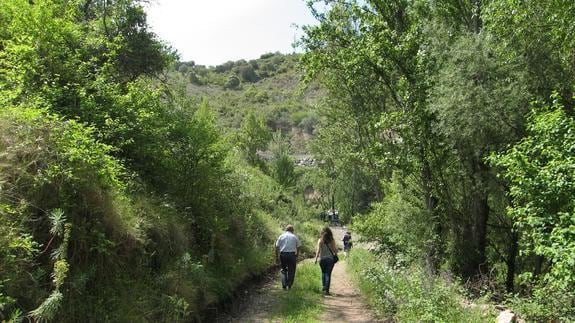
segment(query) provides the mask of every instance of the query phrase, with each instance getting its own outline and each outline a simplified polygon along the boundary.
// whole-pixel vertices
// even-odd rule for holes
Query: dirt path
[[[377,322],[371,311],[365,302],[361,294],[350,281],[346,271],[346,263],[343,261],[337,263],[332,273],[331,292],[332,295],[324,297],[324,313],[321,318],[321,322]]]
[[[321,322],[377,322],[375,317],[367,305],[359,290],[353,285],[347,272],[347,265],[342,252],[339,255],[341,260],[336,264],[332,273],[330,291],[332,295],[323,297],[324,313],[321,318]],[[332,228],[333,233],[339,248],[345,231],[342,228]]]
[[[279,280],[279,275],[269,274],[259,283],[252,286],[239,293],[244,295],[234,301],[230,308],[216,317],[215,322],[219,323],[236,322],[272,322],[270,318],[274,308],[277,303],[278,296],[281,291]]]
[[[346,270],[346,262],[341,251],[339,261],[332,272],[331,295],[323,297],[323,312],[319,322],[378,322],[359,291],[353,284]],[[281,291],[279,280],[279,275],[269,275],[260,283],[247,289],[243,292],[244,296],[232,304],[226,313],[217,316],[216,322],[281,322],[281,320],[270,320],[274,308],[277,304],[278,296]],[[331,228],[340,249],[344,232],[342,228]],[[318,265],[318,286],[322,283]]]

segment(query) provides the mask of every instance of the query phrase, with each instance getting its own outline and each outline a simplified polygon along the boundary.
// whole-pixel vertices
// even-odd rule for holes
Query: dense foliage
[[[459,284],[449,282],[442,277],[430,277],[417,266],[407,267],[389,267],[380,258],[364,250],[359,249],[352,252],[348,262],[352,275],[356,280],[363,292],[367,294],[380,317],[389,317],[401,322],[423,321],[432,322],[458,322],[462,321],[477,322],[491,322],[495,319],[492,312],[483,310],[478,307],[467,307],[461,302]]]
[[[328,97],[321,108],[313,151],[320,160],[324,175],[339,184],[334,189],[348,193],[336,196],[336,205],[350,205],[354,223],[365,239],[378,242],[381,251],[391,256],[391,265],[409,266],[419,263],[431,277],[447,269],[465,280],[473,292],[486,292],[499,302],[515,291],[518,296],[509,298],[527,318],[573,320],[572,253],[575,242],[573,233],[572,178],[573,88],[575,84],[572,42],[574,4],[568,1],[548,2],[529,2],[501,0],[479,1],[341,1],[309,1],[319,25],[306,27],[302,43],[307,50],[302,59],[308,81],[317,81],[328,90]],[[556,297],[543,299],[545,292]]]
[[[297,220],[296,228],[304,240],[304,252],[310,252],[310,236],[316,234],[317,225],[308,221],[311,213],[302,197],[292,194],[290,174],[282,171],[281,183],[252,165],[255,149],[265,147],[269,138],[260,119],[246,118],[243,135],[221,128],[218,106],[215,110],[208,101],[185,95],[178,95],[179,87],[166,78],[164,72],[172,70],[176,55],[149,30],[141,3],[136,0],[44,1],[11,0],[0,3],[0,320],[69,321],[186,321],[201,319],[206,309],[232,294],[235,288],[246,279],[269,268],[273,262],[272,242],[280,227]],[[255,76],[241,69],[242,81]],[[249,136],[254,125],[259,126],[253,138]],[[238,141],[246,144],[238,148],[233,147]]]
[[[532,309],[530,315],[540,319],[551,317],[561,320],[570,320],[575,314],[573,287],[575,283],[575,274],[573,270],[575,263],[575,243],[573,242],[575,234],[575,207],[573,199],[575,195],[575,119],[565,114],[563,105],[556,100],[551,108],[534,110],[530,116],[526,136],[509,150],[497,156],[492,156],[494,164],[503,167],[502,175],[509,181],[509,193],[513,200],[508,210],[517,230],[522,232],[521,240],[523,253],[544,257],[549,263],[547,270],[542,272],[542,277],[533,277],[531,272],[524,273],[523,277],[527,282],[534,281],[540,285],[542,290],[535,292],[535,303],[539,302],[548,306],[553,304],[548,304],[551,294],[557,304],[556,312],[551,312],[545,307]]]

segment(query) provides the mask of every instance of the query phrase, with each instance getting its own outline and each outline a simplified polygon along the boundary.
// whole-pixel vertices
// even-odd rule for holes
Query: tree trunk
[[[488,197],[488,193],[483,193],[478,199],[477,212],[476,214],[474,235],[477,248],[477,264],[476,264],[478,272],[486,272],[487,268],[486,259],[487,233],[487,225],[489,213]]]
[[[357,187],[356,180],[356,170],[355,166],[352,170],[352,183],[351,202],[351,213],[349,216],[350,221],[351,221],[351,217],[355,214],[356,206],[355,207],[356,201],[356,197],[355,199],[356,193],[356,185]]]
[[[428,162],[424,160],[422,170],[422,176],[424,192],[424,197],[425,204],[431,218],[430,220],[432,224],[432,231],[439,239],[442,230],[440,221],[435,215],[435,211],[437,204],[437,199],[433,196],[432,187],[432,175],[431,168]],[[438,244],[438,239],[433,239],[427,247],[425,261],[426,259],[426,270],[429,276],[437,274],[440,262],[440,248]]]
[[[331,198],[331,209],[334,213],[335,211],[335,191],[336,190],[332,191]]]
[[[471,0],[472,7],[472,17],[473,31],[478,34],[481,31],[483,24],[481,17],[481,13],[482,5],[481,0]]]
[[[486,237],[487,222],[489,211],[487,200],[487,194],[483,192],[475,192],[471,198],[473,200],[469,212],[469,218],[465,220],[464,227],[458,238],[457,254],[460,274],[465,278],[471,278],[486,272],[487,268],[486,263],[486,257],[485,253],[487,240]]]
[[[438,202],[434,196],[428,196],[426,206],[429,211],[432,212],[432,230],[435,236],[435,237],[428,247],[426,251],[426,270],[429,275],[437,275],[442,256],[442,250],[440,245],[440,241],[442,234],[443,228],[439,219],[433,215]]]
[[[508,256],[506,263],[507,263],[506,287],[506,291],[511,294],[514,290],[514,279],[515,273],[516,259],[518,248],[518,234],[515,232],[511,232],[511,243],[509,247]]]
[[[488,168],[480,159],[473,162],[472,188],[468,193],[468,197],[469,202],[465,211],[466,213],[454,222],[456,238],[456,253],[457,271],[465,278],[471,278],[487,272],[486,254],[487,238],[487,224],[490,211],[488,201],[488,194],[485,186]],[[462,224],[458,224],[459,220]]]
[[[534,276],[537,277],[542,273],[542,270],[544,261],[544,257],[541,255],[536,255],[535,261]]]

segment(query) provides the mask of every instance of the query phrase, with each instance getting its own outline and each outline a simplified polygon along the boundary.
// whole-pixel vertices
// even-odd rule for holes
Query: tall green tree
[[[247,159],[252,165],[256,165],[260,159],[256,152],[265,150],[271,138],[271,135],[267,127],[265,126],[263,118],[259,117],[252,111],[250,111],[243,121],[238,134],[238,144],[244,153]]]
[[[485,26],[498,41],[507,45],[506,60],[510,62],[517,59],[526,59],[530,92],[538,96],[538,100],[546,100],[551,104],[550,98],[554,92],[558,92],[567,110],[574,106],[573,83],[575,79],[575,63],[573,49],[575,45],[573,21],[575,13],[575,4],[571,1],[564,0],[558,1],[535,1],[525,2],[517,0],[496,0],[487,2],[484,12]]]
[[[504,63],[501,57],[499,48],[488,33],[471,33],[463,31],[446,39],[440,34],[433,33],[429,37],[432,51],[436,68],[432,79],[433,85],[430,92],[429,109],[436,118],[434,125],[435,132],[442,134],[442,140],[448,149],[444,156],[453,163],[449,166],[441,165],[438,190],[441,202],[447,213],[455,241],[452,258],[458,270],[466,276],[473,276],[481,266],[484,273],[487,268],[488,226],[490,222],[506,226],[511,229],[508,223],[498,223],[490,215],[495,207],[488,202],[498,190],[492,188],[498,185],[490,166],[484,160],[491,151],[499,151],[520,138],[523,133],[524,116],[527,111],[529,94],[522,62]]]
[[[332,96],[338,100],[338,104],[331,104],[341,114],[348,113],[354,122],[352,126],[359,144],[359,149],[352,147],[354,151],[359,152],[377,182],[384,179],[389,179],[394,168],[410,171],[420,178],[421,198],[432,215],[437,205],[433,192],[432,151],[435,141],[431,126],[432,116],[426,109],[427,103],[428,81],[425,76],[425,52],[421,50],[422,25],[418,25],[419,11],[407,1],[384,2],[380,1],[354,2],[331,1],[328,12],[317,16],[321,23],[318,27],[309,27],[304,42],[310,51],[303,60],[311,75],[320,77]],[[438,247],[432,242],[427,253],[431,272],[439,265],[434,256],[438,253]],[[439,232],[441,223],[439,218],[433,214],[435,231]],[[382,197],[380,188],[377,196]]]
[[[374,182],[390,180],[393,173],[401,174],[399,179],[411,183],[412,190],[403,190],[400,194],[414,194],[421,198],[426,223],[431,231],[427,250],[422,251],[430,273],[435,271],[447,253],[454,270],[465,277],[473,277],[484,272],[488,265],[488,227],[493,206],[489,200],[501,194],[490,167],[484,160],[490,151],[501,149],[522,136],[523,120],[529,96],[523,61],[507,62],[504,47],[496,45],[492,36],[483,30],[483,3],[479,1],[445,1],[441,2],[375,1],[328,1],[326,13],[315,12],[321,24],[307,28],[303,42],[310,51],[302,58],[310,77],[319,79],[331,93],[324,116],[328,121],[322,126],[343,125],[348,133],[346,153],[335,157],[340,161],[348,159],[361,166],[374,178]],[[336,150],[336,141],[326,142],[324,151]],[[386,198],[378,185],[374,185],[377,199]]]

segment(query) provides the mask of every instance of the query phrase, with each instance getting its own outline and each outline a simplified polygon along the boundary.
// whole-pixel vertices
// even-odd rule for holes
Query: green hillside
[[[298,66],[300,55],[296,54],[286,55],[279,53],[269,53],[263,55],[258,59],[248,61],[242,60],[234,62],[230,61],[214,67],[207,67],[190,62],[177,62],[168,75],[170,84],[179,89],[178,94],[186,96],[198,102],[205,98],[219,115],[218,123],[230,133],[240,128],[242,120],[250,112],[254,112],[263,119],[269,130],[273,132],[278,131],[289,137],[293,153],[302,154],[309,153],[305,143],[313,137],[313,133],[318,121],[316,109],[323,92],[316,85],[304,86],[302,82],[303,72]]]

